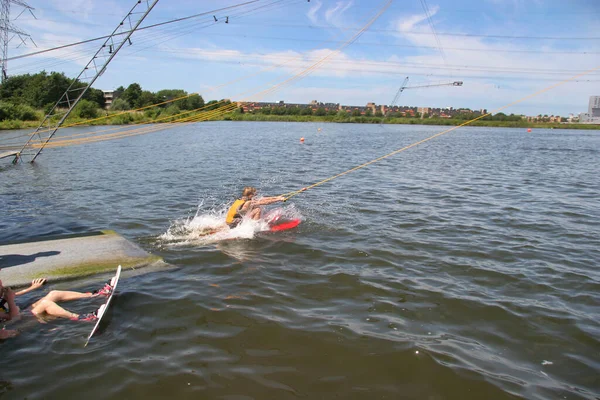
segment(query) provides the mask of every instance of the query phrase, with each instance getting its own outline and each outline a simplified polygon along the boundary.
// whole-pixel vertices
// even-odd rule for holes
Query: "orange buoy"
[[[528,127],[527,132],[531,132],[532,131],[530,127],[529,129]]]
[[[304,140],[304,137],[301,137],[300,140],[300,142],[304,142],[305,138]]]

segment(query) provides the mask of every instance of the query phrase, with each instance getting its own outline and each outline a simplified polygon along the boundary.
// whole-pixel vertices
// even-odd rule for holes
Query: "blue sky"
[[[383,8],[387,0],[262,0],[217,14],[218,23],[208,16],[138,32],[132,37],[133,45],[124,47],[93,87],[108,90],[138,82],[145,90],[177,89],[200,93],[206,100],[228,98],[234,100],[279,101],[305,103],[314,100],[352,105],[389,104],[407,75],[411,86],[464,81],[463,87],[444,86],[405,90],[396,104],[426,107],[449,107],[493,110],[586,70],[600,67],[600,0],[557,1],[553,0],[397,0],[354,42],[333,54]],[[26,13],[11,22],[32,36],[38,46],[17,47],[18,41],[14,38],[9,47],[9,57],[109,34],[135,2],[130,0],[28,0],[38,20]],[[598,71],[507,109],[506,113],[533,115],[544,114],[566,115],[586,112],[589,96],[600,95],[600,75]],[[8,65],[9,75],[45,71],[60,71],[74,78],[102,42],[96,42],[11,61]],[[245,1],[160,0],[142,26],[240,4]],[[327,56],[327,61],[301,79],[289,84],[278,85]],[[22,8],[12,5],[11,14],[15,18]],[[276,90],[263,93],[276,84]]]

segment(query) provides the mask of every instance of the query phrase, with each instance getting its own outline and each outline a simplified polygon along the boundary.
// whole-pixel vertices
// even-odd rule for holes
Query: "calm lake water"
[[[294,197],[283,207],[304,220],[297,229],[279,233],[260,233],[249,223],[226,240],[199,238],[197,232],[221,218],[227,206],[246,185],[258,186],[262,195],[277,195],[298,189],[440,132],[439,126],[213,122],[184,126],[142,136],[45,151],[34,165],[0,160],[0,242],[49,235],[111,228],[177,268],[122,279],[104,330],[87,348],[82,347],[91,325],[67,321],[29,325],[19,337],[0,343],[0,395],[4,398],[103,398],[328,399],[598,399],[600,392],[600,131],[537,130],[465,127]],[[68,303],[68,308],[82,313],[96,308],[97,300]],[[54,288],[50,285],[18,300],[24,304]],[[89,291],[99,285],[75,283],[70,286]],[[99,128],[67,129],[66,135]]]

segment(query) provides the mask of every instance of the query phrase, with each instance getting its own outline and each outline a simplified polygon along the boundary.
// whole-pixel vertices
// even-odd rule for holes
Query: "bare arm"
[[[45,278],[39,278],[33,280],[31,286],[27,288],[15,293],[15,296],[20,296],[33,290],[37,289],[47,282]]]
[[[5,301],[9,308],[9,312],[7,313],[2,313],[4,314],[3,319],[10,320],[18,316],[20,311],[18,307],[16,305],[14,301],[15,294],[14,293],[10,288],[4,288],[5,291],[4,296]]]
[[[257,206],[270,204],[286,200],[283,196],[276,196],[274,197],[267,197],[251,201],[252,205],[253,206]]]

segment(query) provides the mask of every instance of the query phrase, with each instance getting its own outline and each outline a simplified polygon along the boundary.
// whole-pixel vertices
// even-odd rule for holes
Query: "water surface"
[[[179,127],[143,136],[45,151],[35,164],[0,164],[0,242],[111,228],[178,268],[122,279],[103,333],[86,348],[82,347],[91,326],[65,321],[29,325],[18,338],[0,343],[0,394],[7,398],[161,398],[277,399],[306,398],[378,399],[383,398],[432,399],[592,399],[600,397],[600,275],[597,264],[600,259],[600,133],[593,131],[537,130],[465,127],[293,197],[284,207],[304,220],[297,230],[273,234],[260,233],[251,224],[225,241],[194,238],[194,231],[215,223],[245,185],[258,186],[263,195],[277,195],[299,189],[442,131],[440,126],[214,122]],[[83,301],[67,304],[73,311],[88,311],[99,304]],[[67,128],[63,136],[101,128]],[[25,303],[53,288],[18,299]]]

